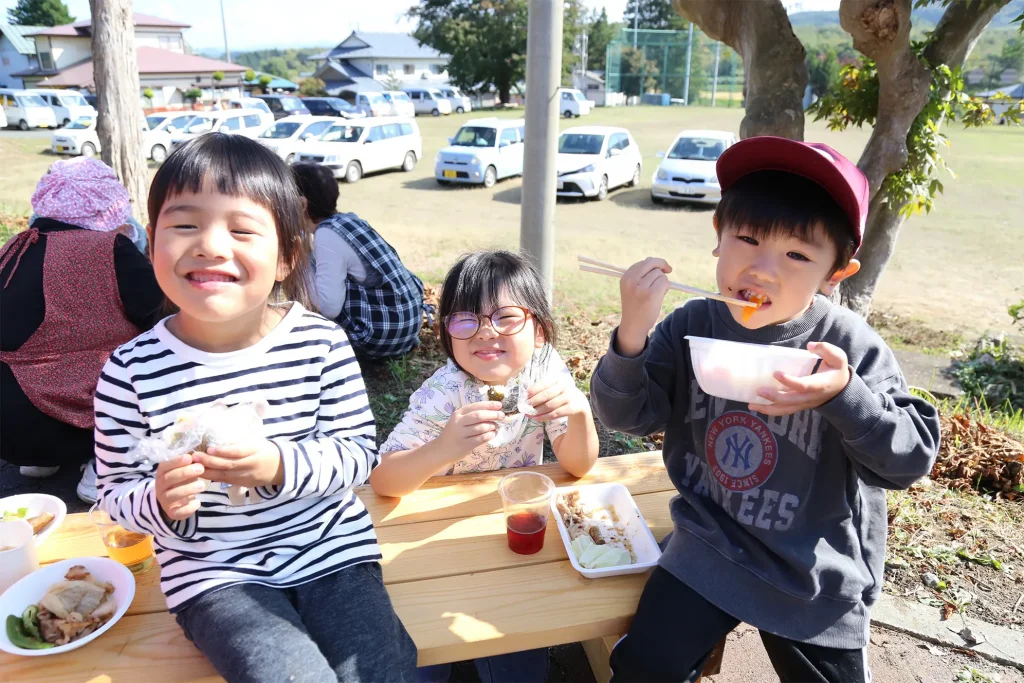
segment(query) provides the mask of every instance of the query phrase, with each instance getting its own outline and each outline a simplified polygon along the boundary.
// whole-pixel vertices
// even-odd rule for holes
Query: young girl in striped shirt
[[[382,582],[380,553],[369,514],[351,489],[367,480],[378,460],[374,422],[357,362],[344,332],[335,324],[303,307],[308,260],[303,248],[302,206],[287,167],[270,151],[246,137],[215,134],[199,137],[171,155],[156,174],[149,194],[150,246],[156,278],[176,312],[150,331],[116,349],[102,371],[95,395],[99,505],[126,528],[154,535],[166,603],[187,635],[228,681],[401,681],[414,679],[416,649],[393,609]],[[141,438],[161,436],[185,411],[199,412],[216,403],[264,402],[263,433],[243,442],[182,455],[153,466],[132,451]],[[223,485],[239,487],[245,498],[234,506]]]

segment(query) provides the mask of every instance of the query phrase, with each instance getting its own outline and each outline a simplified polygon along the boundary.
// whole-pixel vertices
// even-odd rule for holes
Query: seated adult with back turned
[[[163,296],[155,278],[150,260],[132,244],[131,206],[128,194],[111,169],[97,159],[79,159],[55,162],[39,182],[31,201],[36,216],[29,229],[13,237],[0,251],[0,422],[3,426],[0,442],[0,459],[20,466],[22,476],[43,477],[55,474],[60,466],[87,466],[76,491],[83,501],[96,502],[92,401],[103,364],[115,348],[153,326],[160,319]]]
[[[314,302],[321,314],[336,321],[346,332],[355,351],[362,357],[377,359],[396,357],[405,354],[418,344],[423,310],[423,283],[403,265],[397,253],[370,225],[353,213],[338,213],[336,207],[339,195],[338,184],[328,167],[301,162],[292,166],[293,175],[304,202],[308,230],[312,240],[312,261],[315,273]]]

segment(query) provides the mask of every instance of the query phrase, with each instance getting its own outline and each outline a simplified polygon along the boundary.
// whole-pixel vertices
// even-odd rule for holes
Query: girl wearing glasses
[[[373,471],[369,482],[380,496],[403,496],[416,490],[431,476],[486,471],[541,464],[545,432],[560,466],[577,478],[589,472],[598,455],[598,438],[588,399],[575,385],[566,366],[553,347],[557,332],[539,273],[523,256],[505,251],[484,251],[462,257],[445,276],[440,304],[442,344],[450,360],[436,372],[412,395],[408,411],[381,447],[381,462]],[[547,650],[542,649],[476,660],[477,668],[483,681],[544,681],[547,668]],[[420,669],[421,681],[447,681],[448,665]]]

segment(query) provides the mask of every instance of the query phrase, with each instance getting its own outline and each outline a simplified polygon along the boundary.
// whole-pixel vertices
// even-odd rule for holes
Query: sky
[[[405,15],[414,0],[278,0],[222,0],[228,28],[228,44],[233,51],[274,47],[335,46],[354,29],[369,31],[412,31],[413,24]],[[223,49],[223,35],[218,0],[135,0],[133,9],[137,12],[188,23],[192,27],[185,32],[186,41],[195,49]],[[782,0],[790,11],[805,11],[837,9],[840,0]],[[620,21],[628,0],[584,0],[585,4],[596,9],[605,8],[611,21]],[[89,0],[65,0],[71,14],[80,20],[89,16]],[[0,11],[6,20],[6,10],[16,4],[16,0],[0,0]]]

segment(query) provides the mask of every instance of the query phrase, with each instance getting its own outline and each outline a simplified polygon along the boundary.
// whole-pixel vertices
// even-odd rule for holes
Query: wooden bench
[[[587,640],[587,651],[599,679],[607,667],[607,653],[600,652],[603,643],[628,629],[647,574],[589,580],[579,575],[570,564],[554,523],[549,524],[543,551],[526,557],[508,551],[497,482],[505,472],[431,478],[419,491],[402,499],[381,498],[364,486],[358,492],[373,518],[382,551],[385,582],[396,610],[418,647],[420,666]],[[127,613],[111,630],[81,649],[61,655],[28,658],[0,653],[0,681],[92,681],[161,683],[220,680],[214,669],[186,638],[169,613],[159,586],[159,568],[137,577],[137,593]],[[660,541],[672,528],[667,501],[676,493],[664,469],[660,452],[602,458],[580,483],[621,482],[630,490],[654,534]],[[82,556],[106,556],[106,551],[86,514],[71,515],[40,549],[41,563]],[[530,469],[546,473],[560,486],[577,482],[555,464]]]

